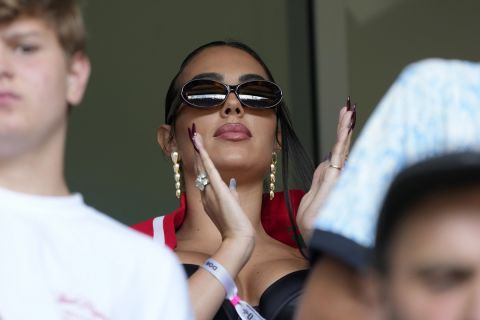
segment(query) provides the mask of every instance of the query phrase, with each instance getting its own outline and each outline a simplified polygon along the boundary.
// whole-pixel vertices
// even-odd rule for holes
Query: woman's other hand
[[[314,220],[330,191],[334,185],[343,167],[348,155],[353,130],[355,126],[356,118],[356,105],[350,106],[350,97],[348,97],[346,104],[340,111],[339,115],[339,119],[337,127],[337,139],[332,151],[326,160],[321,163],[315,170],[310,190],[306,193],[301,202],[297,214],[297,223],[305,242],[308,242],[312,233]]]

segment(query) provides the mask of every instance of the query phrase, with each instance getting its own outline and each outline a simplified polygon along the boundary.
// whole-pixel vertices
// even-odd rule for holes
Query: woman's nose
[[[242,116],[243,116],[244,112],[244,108],[234,92],[230,92],[228,95],[226,100],[223,105],[221,112],[223,116],[227,117],[231,115]]]

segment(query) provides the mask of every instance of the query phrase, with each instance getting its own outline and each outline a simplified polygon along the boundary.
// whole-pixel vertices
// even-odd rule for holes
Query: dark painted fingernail
[[[326,160],[330,161],[331,159],[332,154],[330,151],[329,154],[324,157],[323,161],[328,161]]]
[[[188,131],[189,137],[192,143],[194,149],[198,154],[199,152],[198,148],[194,139],[194,126],[193,124],[192,129],[188,128],[187,127]]]
[[[356,122],[356,104],[354,104],[352,108],[353,111],[352,116],[350,127],[350,131],[351,131],[355,128]]]
[[[194,122],[192,125],[192,135],[195,135],[196,133],[196,126]]]
[[[348,96],[347,99],[346,103],[347,109],[347,111],[350,111],[351,109],[351,103],[350,96]]]

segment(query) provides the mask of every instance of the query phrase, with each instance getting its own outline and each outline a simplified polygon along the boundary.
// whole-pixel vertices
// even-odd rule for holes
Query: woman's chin
[[[217,169],[221,173],[236,173],[239,175],[250,175],[258,171],[258,174],[263,176],[266,171],[267,171],[268,165],[263,164],[263,165],[258,162],[254,162],[251,157],[247,159],[243,157],[227,157],[217,161],[213,160]]]

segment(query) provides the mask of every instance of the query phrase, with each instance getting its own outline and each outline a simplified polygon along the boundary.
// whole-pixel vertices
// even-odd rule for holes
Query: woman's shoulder
[[[154,226],[154,221],[156,217],[153,217],[148,219],[137,223],[130,226],[133,229],[139,232],[149,236],[152,237],[154,236],[154,231],[153,224]]]
[[[170,213],[150,218],[146,220],[130,226],[133,229],[149,236],[153,238],[155,242],[158,242],[166,245],[172,249],[175,249],[177,245],[176,232],[183,223],[185,216],[185,206],[182,205],[174,211]]]

